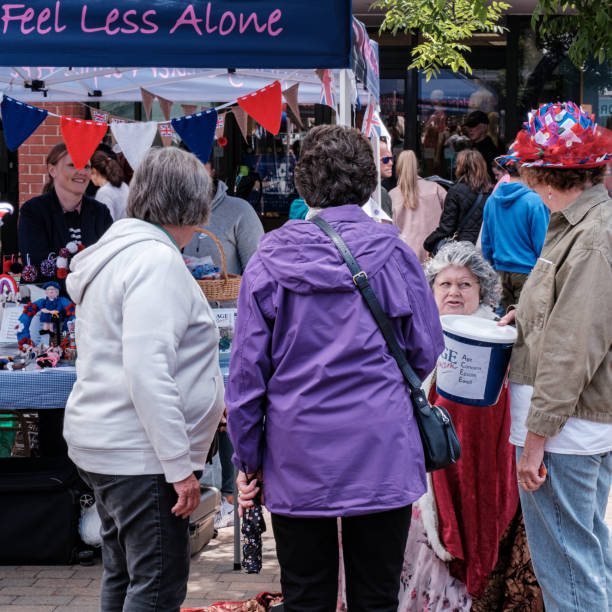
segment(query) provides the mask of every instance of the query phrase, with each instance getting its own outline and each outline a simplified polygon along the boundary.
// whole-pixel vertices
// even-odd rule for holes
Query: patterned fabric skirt
[[[420,511],[413,505],[413,514],[401,578],[398,612],[505,612],[545,612],[540,588],[533,572],[522,515],[520,508],[501,539],[497,563],[489,578],[482,599],[472,599],[464,583],[450,575],[448,564],[437,556],[428,541]]]

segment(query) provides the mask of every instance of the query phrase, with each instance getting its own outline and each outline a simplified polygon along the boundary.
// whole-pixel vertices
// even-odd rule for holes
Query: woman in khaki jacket
[[[392,201],[393,221],[399,228],[400,238],[413,249],[420,261],[424,262],[428,255],[423,246],[424,239],[438,226],[446,195],[445,189],[436,183],[424,179],[418,176],[418,164],[414,151],[406,150],[400,153],[397,165],[398,186],[389,192]]]
[[[520,132],[515,153],[523,180],[540,195],[552,214],[540,256],[523,289],[517,309],[505,316],[500,325],[516,319],[518,335],[511,361],[512,424],[510,441],[517,446],[517,468],[521,502],[535,572],[543,592],[546,611],[612,611],[612,553],[609,533],[604,520],[612,477],[612,327],[610,320],[612,297],[612,203],[602,183],[605,165],[612,156],[612,132],[599,127],[577,106],[570,102],[545,105],[532,114],[525,130]]]

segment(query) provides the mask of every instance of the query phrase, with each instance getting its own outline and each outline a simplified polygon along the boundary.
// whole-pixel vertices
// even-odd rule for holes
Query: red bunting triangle
[[[60,121],[61,132],[69,154],[76,169],[83,169],[92,156],[98,145],[106,133],[108,128],[108,124],[99,122],[88,121],[70,118],[71,117],[61,116]]]
[[[280,131],[281,117],[282,95],[280,82],[276,81],[275,82],[246,96],[240,97],[237,100],[239,106],[249,115],[265,128],[269,132],[275,135]]]

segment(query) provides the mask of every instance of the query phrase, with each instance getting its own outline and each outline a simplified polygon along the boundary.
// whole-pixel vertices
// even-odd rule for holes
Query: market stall
[[[109,129],[134,168],[158,135],[166,146],[181,138],[203,162],[207,161],[215,139],[223,138],[223,113],[232,111],[241,127],[248,116],[272,134],[279,131],[283,102],[299,121],[299,103],[324,103],[336,109],[339,123],[351,123],[351,105],[376,105],[378,93],[377,54],[363,27],[352,20],[350,0],[317,0],[279,4],[271,0],[256,3],[221,0],[202,2],[150,0],[146,3],[124,0],[112,8],[103,0],[92,0],[86,4],[59,0],[52,5],[44,0],[27,0],[21,5],[3,5],[0,20],[0,83],[4,137],[10,149],[15,150],[53,114],[34,104],[55,101],[80,101],[87,104],[106,101],[142,101],[146,111],[156,100],[164,113],[164,121],[129,121],[92,111],[92,121],[60,116],[62,134],[76,167],[83,167]],[[29,277],[26,260],[21,275],[8,268],[7,274],[18,286],[15,295],[6,299],[3,311],[4,333],[0,343],[0,353],[8,356],[0,373],[0,409],[6,411],[61,408],[75,380],[71,326],[75,310],[68,304],[53,309],[54,326],[41,341],[37,301],[43,299],[41,284],[63,280],[71,257],[83,245],[64,244],[55,254],[55,267],[44,275],[41,264]],[[192,109],[180,117],[169,117],[168,103],[196,100],[209,105],[209,109]],[[48,354],[54,345],[62,358],[53,363]],[[222,351],[222,366],[227,370],[227,350]],[[99,67],[126,63],[129,67]],[[181,66],[176,69],[150,66]]]

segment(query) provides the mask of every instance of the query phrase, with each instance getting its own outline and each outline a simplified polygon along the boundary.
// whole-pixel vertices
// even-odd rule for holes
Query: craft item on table
[[[22,264],[18,261],[16,255],[11,255],[3,257],[2,272],[4,274],[10,274],[8,273],[16,274],[20,274],[23,268]]]
[[[57,269],[55,253],[50,253],[47,258],[41,262],[40,267],[41,274],[46,277],[55,277],[56,275]]]
[[[204,278],[214,279],[219,278],[220,274],[220,270],[218,267],[208,264],[204,265],[198,265],[191,269],[190,271],[193,277],[199,280],[206,279]]]
[[[11,214],[15,211],[13,205],[7,202],[0,202],[0,228],[3,224],[3,216]]]
[[[19,325],[17,334],[18,344],[23,351],[28,344],[33,345],[30,335],[30,328],[32,320],[36,314],[40,311],[43,331],[53,331],[54,323],[61,331],[66,329],[66,323],[74,319],[75,315],[75,304],[68,299],[63,297],[58,297],[59,293],[59,284],[53,281],[43,284],[48,296],[25,305],[23,312],[19,318]],[[57,338],[57,344],[61,343],[61,338]],[[48,316],[49,320],[45,320]]]
[[[215,279],[220,277],[220,269],[214,265],[211,257],[207,255],[203,257],[184,256],[183,258],[188,269],[194,278],[198,280],[207,279]]]
[[[18,287],[17,283],[14,278],[7,274],[0,274],[0,295],[9,294],[18,294]]]
[[[29,253],[26,257],[26,261],[27,263],[24,267],[21,273],[21,280],[26,283],[31,283],[35,282],[38,277],[38,272],[35,266],[31,265]]]
[[[39,307],[41,315],[42,330],[50,332],[53,330],[53,325],[54,319],[59,318],[59,311],[58,313],[60,287],[58,283],[51,281],[44,284],[43,288],[46,292],[46,298],[40,301],[44,302]]]
[[[62,351],[60,347],[50,347],[47,351],[43,353],[38,357],[36,359],[36,363],[39,369],[47,368],[52,367],[56,367],[60,360]]]
[[[72,241],[67,243],[66,247],[60,249],[56,260],[57,276],[60,279],[66,279],[68,272],[69,260],[77,253],[86,248],[83,244]]]

